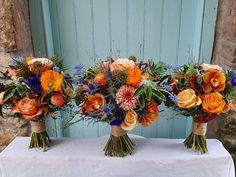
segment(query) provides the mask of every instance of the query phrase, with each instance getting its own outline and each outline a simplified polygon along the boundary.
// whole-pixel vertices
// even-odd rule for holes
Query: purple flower
[[[98,89],[99,87],[97,83],[91,82],[89,83],[88,84],[86,89],[86,93],[87,91],[90,95],[91,94],[95,93]]]
[[[102,110],[102,117],[106,118],[107,116],[111,115],[112,107],[111,105],[107,105],[103,107]]]
[[[179,71],[180,69],[180,65],[176,64],[177,65],[172,64],[168,64],[166,65],[170,70],[175,71]]]
[[[83,64],[79,64],[75,67],[76,71],[76,75],[80,75],[78,76],[82,75],[83,71],[84,73],[85,67]]]
[[[178,102],[178,97],[175,95],[170,95],[169,97],[174,104],[177,104]]]
[[[114,114],[115,120],[110,123],[111,126],[114,126],[112,125],[116,126],[120,126],[122,123],[124,119],[125,113],[124,115],[124,111],[120,109],[116,109],[116,112]]]
[[[232,85],[235,86],[236,86],[236,76],[234,76],[231,81]]]
[[[42,88],[41,85],[40,79],[36,76],[32,76],[34,77],[30,77],[27,79],[27,83],[31,90],[36,93],[41,93]]]

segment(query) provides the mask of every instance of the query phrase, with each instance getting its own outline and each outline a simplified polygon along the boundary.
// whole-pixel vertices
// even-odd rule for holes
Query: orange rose
[[[146,115],[142,116],[139,120],[139,123],[141,123],[143,127],[147,127],[149,123],[150,124],[152,124],[156,121],[154,120],[157,120],[159,113],[158,114],[158,109],[157,104],[153,101],[149,101],[148,103],[147,101],[146,108],[147,110]]]
[[[94,79],[94,83],[95,82],[101,85],[102,86],[107,85],[107,81],[105,75],[106,74],[100,73],[96,75]]]
[[[51,103],[56,106],[58,107],[62,106],[65,102],[65,98],[63,94],[59,93],[57,93],[53,94],[53,96],[51,98]]]
[[[147,79],[150,79],[151,76],[150,75],[148,72],[144,72],[146,73],[143,73],[143,77]]]
[[[178,105],[180,108],[184,108],[185,109],[193,107],[201,104],[201,99],[198,97],[200,96],[196,96],[195,91],[192,89],[186,89],[178,93],[177,98],[178,96]]]
[[[127,74],[128,72],[127,80],[127,84],[135,87],[138,87],[140,82],[142,78],[142,74],[141,71],[137,65],[136,64],[134,68],[127,68]]]
[[[219,92],[223,91],[225,89],[225,85],[226,79],[225,75],[218,70],[216,69],[209,69],[211,70],[207,70],[207,71],[203,76],[203,90],[205,93],[209,93],[213,90]]]
[[[32,120],[36,118],[42,114],[43,112],[41,108],[40,109],[40,104],[37,100],[28,98],[29,97],[25,97],[19,101],[13,109],[13,113],[18,113],[22,114],[23,117],[28,120]]]
[[[100,109],[103,105],[104,107],[105,102],[105,99],[103,95],[101,94],[97,94],[93,95],[89,95],[85,104],[83,108],[87,111],[92,112],[100,112]]]
[[[224,100],[223,99],[222,95],[216,92],[211,93],[205,94],[202,96],[203,100],[202,105],[204,111],[211,113],[220,114],[223,110],[226,104]]]
[[[63,75],[59,73],[52,70],[47,70],[42,73],[41,78],[40,77],[42,87],[45,92],[56,91],[60,91],[61,89],[62,84],[63,80]]]
[[[122,129],[127,131],[131,130],[137,125],[138,121],[137,115],[135,111],[132,110],[127,112],[125,117],[121,125],[121,127]]]

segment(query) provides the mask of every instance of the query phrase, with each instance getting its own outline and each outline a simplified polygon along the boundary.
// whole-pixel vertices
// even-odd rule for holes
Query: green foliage
[[[16,87],[14,86],[12,87],[11,87],[7,90],[6,91],[3,98],[4,102],[11,98],[15,95],[16,89]]]
[[[63,70],[63,72],[67,70],[68,70],[68,69],[64,63],[64,60],[59,58],[58,56],[53,56],[51,59],[53,63],[53,66],[56,66],[60,68],[62,72]]]

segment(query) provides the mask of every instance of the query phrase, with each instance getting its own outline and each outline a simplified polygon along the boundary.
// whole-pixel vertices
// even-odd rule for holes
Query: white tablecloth
[[[54,145],[46,152],[41,152],[40,150],[28,149],[27,146],[30,138],[16,138],[0,155],[0,166],[2,173],[2,177],[109,177],[119,177],[123,176],[128,177],[139,177],[143,176],[154,177],[235,177],[233,160],[229,154],[218,140],[208,140],[208,145],[209,153],[204,155],[197,154],[185,148],[183,144],[182,145],[183,140],[171,139],[157,139],[133,138],[133,140],[136,144],[135,149],[135,154],[124,158],[110,157],[104,156],[103,148],[108,138],[91,139],[58,139],[54,140]]]

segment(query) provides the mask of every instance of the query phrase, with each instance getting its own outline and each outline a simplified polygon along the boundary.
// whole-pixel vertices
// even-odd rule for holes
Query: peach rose
[[[119,58],[121,59],[117,59],[112,63],[110,64],[110,68],[111,72],[115,70],[126,70],[128,68],[134,68],[135,64],[134,61],[130,60],[126,58]]]
[[[220,114],[223,110],[226,104],[226,103],[223,98],[222,95],[216,92],[211,93],[205,94],[202,96],[203,100],[202,104],[203,110],[209,113],[211,113]]]
[[[28,120],[32,120],[36,118],[42,114],[43,112],[41,108],[40,109],[40,104],[37,100],[28,98],[29,97],[25,97],[19,101],[13,109],[13,113],[18,113],[22,114],[23,117]]]
[[[62,106],[65,102],[65,98],[63,94],[59,93],[57,93],[53,94],[53,96],[51,98],[51,103],[56,106],[58,107]]]
[[[184,108],[185,109],[193,107],[201,104],[201,100],[199,96],[196,96],[195,91],[192,89],[186,89],[178,93],[177,98],[178,96],[178,105],[180,108]]]
[[[207,64],[203,63],[201,66],[205,72],[206,71],[211,69],[215,69],[221,72],[222,70],[222,69],[219,65],[215,65]]]
[[[107,85],[107,81],[104,73],[100,73],[96,75],[94,79],[94,83],[95,82],[101,85],[102,86]]]
[[[1,92],[0,95],[0,104],[1,106],[4,102],[4,99],[3,99],[5,92]]]
[[[138,123],[138,119],[137,115],[135,111],[132,110],[127,112],[125,117],[121,125],[121,128],[126,131],[132,130]]]

